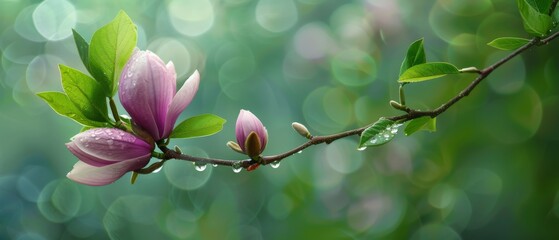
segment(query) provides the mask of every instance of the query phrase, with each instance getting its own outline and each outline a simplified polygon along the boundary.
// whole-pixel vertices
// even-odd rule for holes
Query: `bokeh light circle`
[[[14,30],[20,35],[25,38],[29,40],[37,42],[41,42],[46,40],[37,30],[33,22],[33,13],[38,5],[32,5],[25,8],[20,12],[15,20],[14,26]]]
[[[29,64],[26,71],[26,77],[27,85],[32,92],[53,91],[51,90],[61,89],[60,82],[60,74],[58,70],[58,64],[64,61],[59,58],[52,55],[39,55],[34,58]]]
[[[215,15],[211,1],[207,0],[172,0],[167,6],[171,23],[176,30],[183,35],[192,36],[198,36],[203,34],[209,30],[213,26]]]
[[[462,239],[458,233],[451,228],[445,225],[441,224],[434,223],[432,224],[425,225],[420,228],[412,235],[411,240],[430,240],[435,239],[456,240],[460,240]]]
[[[196,170],[194,164],[188,164],[184,162],[180,161],[168,161],[163,168],[163,170],[168,181],[174,186],[180,189],[187,190],[192,190],[197,189],[201,187],[206,184],[212,174],[213,168],[212,166],[206,166],[205,170],[200,172]],[[188,148],[183,148],[183,152],[196,156],[201,157],[208,157],[207,153],[203,150],[199,148],[193,147],[186,147]]]
[[[498,100],[488,104],[484,110],[485,121],[482,125],[486,132],[495,139],[506,144],[513,144],[522,142],[531,138],[538,130],[542,121],[543,111],[542,103],[539,95],[532,87],[524,86],[519,92],[509,95],[504,95]]]
[[[81,193],[75,183],[67,179],[55,180],[51,182],[43,188],[38,198],[37,205],[42,215],[51,222],[58,223],[66,222],[76,216],[80,209],[82,201]]]
[[[335,50],[335,43],[327,26],[321,23],[310,23],[301,27],[296,33],[294,39],[294,47],[297,53],[305,59],[314,60],[323,58]]]
[[[337,88],[322,87],[315,90],[308,95],[303,104],[303,113],[308,126],[320,132],[336,132],[344,129],[352,122],[353,111],[352,106],[353,104],[348,95],[343,89]]]
[[[148,45],[147,49],[153,52],[159,56],[164,62],[172,61],[175,67],[175,70],[177,75],[177,79],[188,78],[187,74],[192,74],[194,70],[192,58],[190,53],[186,46],[182,43],[172,38],[160,38],[153,41]]]
[[[72,34],[72,30],[75,26],[77,21],[76,10],[73,4],[65,0],[45,0],[39,4],[33,13],[33,21],[38,32],[45,38],[52,41],[57,41],[68,37]]]
[[[282,32],[288,30],[295,25],[298,19],[298,15],[297,8],[293,0],[283,0],[279,1],[275,0],[259,0],[256,7],[256,20],[259,25],[265,29],[271,32]]]
[[[356,150],[357,143],[353,141],[345,139],[340,139],[334,144],[328,146],[323,153],[326,160],[329,166],[336,171],[343,174],[348,174],[356,171],[362,166],[363,160],[363,156],[360,152]]]
[[[465,1],[457,0],[438,0],[438,4],[439,4],[447,11],[453,14],[463,16],[475,16],[483,13],[491,9],[494,6],[490,0],[469,0]]]
[[[273,195],[269,199],[266,207],[269,214],[273,217],[278,220],[281,220],[287,218],[290,214],[294,207],[294,204],[292,199],[287,195],[280,192]]]
[[[335,79],[346,86],[355,87],[365,86],[375,80],[377,75],[377,65],[375,60],[367,53],[357,49],[347,49],[339,52],[331,61],[332,73]]]
[[[524,85],[526,74],[525,64],[522,56],[517,56],[495,70],[487,80],[491,88],[496,92],[502,94],[509,94],[516,93],[521,90]],[[497,61],[507,54],[499,52],[492,54],[487,58],[486,65],[487,66]]]

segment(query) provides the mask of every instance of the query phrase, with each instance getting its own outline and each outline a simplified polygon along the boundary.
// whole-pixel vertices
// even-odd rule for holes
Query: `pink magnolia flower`
[[[123,106],[130,115],[135,123],[149,133],[156,141],[167,138],[170,134],[178,117],[185,108],[190,104],[198,89],[200,78],[198,71],[195,71],[185,82],[178,92],[176,90],[176,74],[174,66],[172,62],[166,64],[156,55],[149,51],[143,51],[135,50],[135,51],[125,66],[122,72],[119,85],[119,97]]]
[[[139,169],[145,166],[149,162],[154,146],[130,133],[114,128],[97,128],[82,132],[74,136],[70,142],[66,144],[67,148],[80,160],[75,164],[73,168],[66,176],[76,182],[88,185],[97,186],[110,184],[120,178],[127,172]]]
[[[242,150],[244,152],[248,154],[247,149],[245,142],[251,132],[254,132],[258,137],[260,144],[260,148],[258,154],[262,153],[266,146],[268,138],[267,130],[266,129],[258,118],[253,114],[249,111],[242,109],[239,114],[236,123],[236,136],[237,142]]]

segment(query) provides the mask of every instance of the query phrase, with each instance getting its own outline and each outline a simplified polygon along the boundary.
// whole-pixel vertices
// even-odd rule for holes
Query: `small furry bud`
[[[302,124],[297,122],[293,122],[292,124],[292,128],[302,136],[308,139],[311,139],[313,137],[310,133],[308,129]]]

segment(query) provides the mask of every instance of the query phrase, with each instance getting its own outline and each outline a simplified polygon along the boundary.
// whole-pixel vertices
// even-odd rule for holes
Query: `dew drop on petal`
[[[280,166],[280,162],[279,161],[275,161],[271,163],[270,162],[270,166],[273,168],[278,168]]]

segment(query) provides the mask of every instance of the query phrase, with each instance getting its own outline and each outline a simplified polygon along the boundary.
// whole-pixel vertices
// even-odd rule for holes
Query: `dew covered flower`
[[[70,142],[66,144],[71,153],[78,157],[79,161],[74,165],[72,170],[66,176],[76,182],[88,185],[97,186],[110,184],[120,178],[127,172],[139,169],[145,166],[149,162],[154,146],[130,133],[114,128],[97,128],[82,132],[74,136]]]
[[[170,134],[178,117],[185,108],[190,104],[198,89],[200,78],[198,71],[195,71],[184,83],[180,90],[176,91],[176,74],[174,66],[172,62],[166,64],[155,54],[149,51],[145,51],[135,50],[125,66],[122,72],[119,84],[119,97],[122,104],[131,117],[133,121],[151,135],[155,141],[167,138]]]
[[[256,116],[249,111],[242,109],[239,114],[236,123],[236,136],[237,142],[243,152],[251,157],[255,157],[262,153],[266,146],[268,138],[267,130]],[[252,132],[255,137],[255,141],[251,145],[249,137]]]

